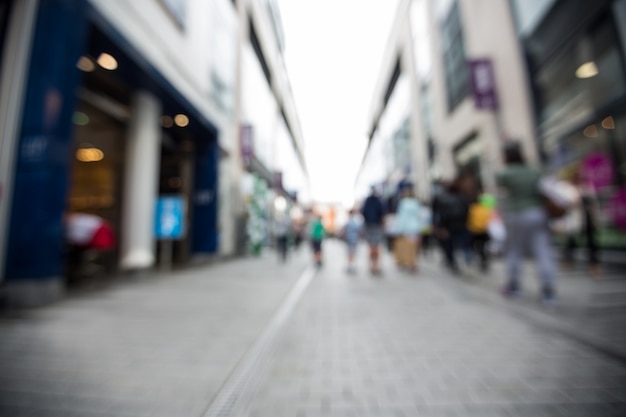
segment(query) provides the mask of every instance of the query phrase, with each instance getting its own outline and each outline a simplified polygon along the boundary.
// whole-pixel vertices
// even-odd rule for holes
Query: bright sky
[[[400,0],[279,0],[286,41],[285,60],[303,132],[313,200],[319,202],[332,202],[352,204],[355,180],[366,148],[369,125],[367,118],[373,96],[373,91],[381,66],[381,58],[390,34],[391,26]]]

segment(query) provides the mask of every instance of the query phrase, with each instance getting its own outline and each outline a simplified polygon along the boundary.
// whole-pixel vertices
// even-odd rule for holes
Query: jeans
[[[513,213],[506,213],[504,219],[507,232],[506,257],[508,280],[511,287],[518,287],[524,254],[531,250],[535,260],[538,264],[539,275],[544,289],[553,289],[555,284],[556,266],[546,214],[542,208],[536,207]]]

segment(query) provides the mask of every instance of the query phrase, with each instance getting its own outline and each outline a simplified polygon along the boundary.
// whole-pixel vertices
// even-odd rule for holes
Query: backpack
[[[473,233],[487,233],[489,223],[492,217],[493,212],[492,209],[478,203],[474,203],[470,205],[469,209],[467,226],[469,231]]]

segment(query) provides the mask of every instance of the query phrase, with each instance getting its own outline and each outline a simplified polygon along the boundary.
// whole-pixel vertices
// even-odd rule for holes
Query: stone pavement
[[[49,307],[0,318],[0,416],[171,417],[254,416],[265,417],[368,416],[626,416],[626,364],[510,308],[511,304],[494,296],[491,288],[448,276],[434,262],[424,262],[420,275],[410,275],[397,270],[388,255],[384,255],[385,275],[373,278],[366,271],[365,246],[359,249],[360,272],[352,276],[344,273],[344,249],[339,241],[325,243],[325,265],[315,274],[309,272],[310,254],[305,247],[288,265],[280,265],[272,254],[153,276],[65,300]]]
[[[493,303],[506,304],[506,308],[553,330],[561,332],[626,361],[626,263],[614,263],[605,265],[602,275],[595,278],[590,275],[583,262],[579,262],[573,269],[560,270],[557,281],[558,301],[554,308],[538,308],[540,285],[533,262],[528,261],[524,266],[522,284],[522,298],[504,301],[498,294],[505,282],[506,274],[504,259],[496,259],[491,264],[490,270],[484,274],[476,268],[465,268],[465,272],[457,281],[483,290],[482,294],[471,290],[485,302],[487,298]],[[426,263],[434,273],[441,269],[442,259],[436,253],[426,259]]]
[[[597,351],[514,314],[503,305],[485,302],[459,281],[439,272],[433,265],[424,265],[420,274],[416,276],[397,271],[390,258],[385,258],[385,274],[380,278],[370,276],[365,270],[365,247],[360,248],[361,273],[349,276],[343,272],[343,248],[330,241],[325,248],[327,262],[312,282],[277,340],[275,351],[249,400],[235,415],[252,417],[279,416],[550,416],[611,416],[626,415],[626,365]]]
[[[264,328],[308,262],[308,253],[303,252],[283,266],[271,252],[259,259],[252,258],[169,273],[157,273],[127,282],[120,282],[107,289],[81,293],[49,307],[0,317],[0,416],[83,417],[200,416],[238,362]]]

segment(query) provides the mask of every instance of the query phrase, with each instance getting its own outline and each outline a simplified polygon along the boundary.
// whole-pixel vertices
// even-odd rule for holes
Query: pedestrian
[[[288,245],[291,228],[291,220],[288,215],[282,213],[277,215],[274,222],[274,234],[276,242],[276,246],[279,258],[283,263],[287,260],[288,250]]]
[[[315,214],[311,223],[309,226],[309,235],[312,248],[313,252],[314,262],[317,267],[321,267],[323,259],[322,254],[322,243],[326,233],[322,222],[322,218],[319,214]]]
[[[597,199],[593,187],[583,183],[582,179],[578,171],[573,171],[569,180],[576,194],[575,204],[568,212],[562,220],[566,236],[563,254],[564,268],[571,269],[574,264],[574,252],[579,246],[584,246],[587,252],[587,265],[589,273],[596,278],[601,275],[601,270],[598,253],[599,252],[596,235],[597,231]],[[579,242],[583,241],[582,245]]]
[[[379,247],[382,243],[384,239],[384,229],[383,231],[385,211],[380,197],[377,195],[375,187],[371,187],[370,194],[365,200],[361,209],[361,213],[364,219],[365,235],[366,240],[369,246],[369,267],[372,274],[377,275],[381,273],[379,261],[380,255]]]
[[[489,263],[487,247],[490,237],[488,230],[489,224],[493,219],[495,215],[495,197],[490,194],[484,193],[479,196],[478,201],[473,202],[469,207],[468,220],[467,227],[470,234],[470,240],[472,249],[480,257],[480,271],[487,272]]]
[[[417,256],[420,244],[420,234],[422,230],[420,212],[420,204],[415,197],[412,186],[407,185],[402,192],[402,196],[399,202],[395,220],[395,227],[396,237],[394,245],[394,250],[398,264],[401,268],[405,268],[414,274],[418,271],[417,260]]]
[[[513,142],[506,145],[503,150],[506,167],[496,177],[497,183],[505,193],[503,201],[502,213],[507,231],[507,240],[505,252],[507,268],[507,281],[502,291],[504,296],[513,297],[520,295],[520,278],[523,258],[525,253],[531,250],[537,263],[542,286],[542,301],[547,304],[553,303],[556,295],[555,286],[556,269],[554,256],[548,224],[548,217],[543,205],[539,190],[540,172],[526,163],[519,143]]]
[[[433,230],[443,249],[446,265],[453,273],[457,274],[461,271],[456,258],[456,251],[462,250],[466,264],[471,262],[472,256],[469,244],[469,233],[467,229],[467,222],[469,206],[469,200],[465,193],[462,192],[464,185],[468,183],[465,178],[465,173],[456,177],[455,181],[444,183],[443,187],[433,200]]]
[[[361,233],[362,223],[357,209],[351,209],[349,212],[349,217],[343,231],[343,235],[347,248],[347,272],[351,274],[356,272],[354,264],[355,257],[357,248]]]
[[[422,202],[420,204],[420,221],[422,226],[421,237],[420,252],[425,258],[430,251],[433,232],[432,223],[432,209],[429,204]]]

